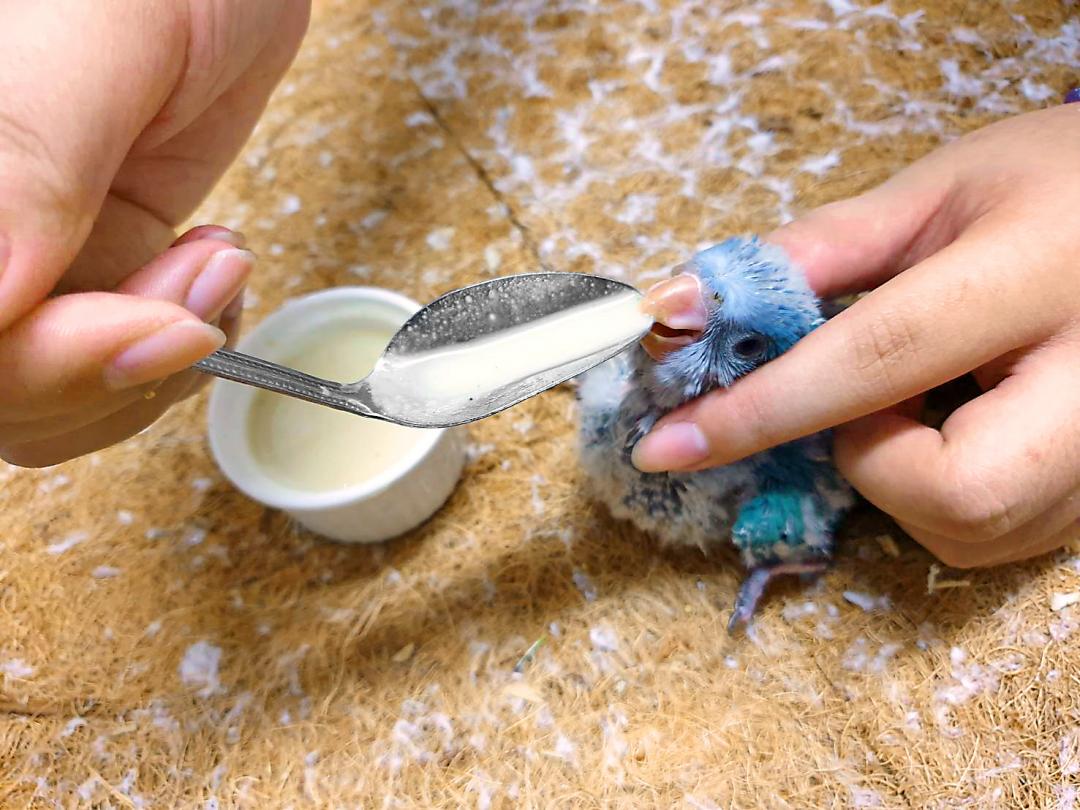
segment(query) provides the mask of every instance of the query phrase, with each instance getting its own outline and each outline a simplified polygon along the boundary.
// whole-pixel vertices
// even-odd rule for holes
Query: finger
[[[6,381],[0,392],[0,422],[27,422],[70,412],[110,399],[117,392],[135,388],[185,369],[223,344],[225,335],[175,304],[109,293],[90,293],[52,298],[0,336],[0,378]]]
[[[234,348],[239,339],[242,325],[245,296],[245,290],[242,285],[239,290],[223,309],[216,324],[226,336],[225,348],[229,349]],[[210,383],[212,379],[209,375],[197,372],[192,372],[185,375],[188,382],[187,386],[176,396],[177,401],[187,398],[197,393]]]
[[[224,310],[217,324],[227,337],[223,348],[234,348],[239,337],[242,319],[243,299],[242,291]],[[177,402],[193,396],[203,390],[213,380],[213,376],[195,371],[181,375],[186,383],[174,398]]]
[[[171,246],[176,247],[203,240],[227,243],[238,248],[245,248],[246,241],[243,235],[222,226],[206,225],[192,228],[177,239],[173,230],[143,209],[127,201],[109,195],[100,211],[94,230],[77,257],[54,289],[57,294],[80,292],[113,290],[135,271],[153,261]]]
[[[234,300],[246,283],[255,265],[254,253],[215,240],[203,239],[173,247],[122,282],[116,289],[118,293],[173,302],[183,306],[206,322],[216,321],[230,302]]]
[[[40,467],[49,466],[111,446],[132,437],[152,424],[185,395],[200,375],[195,372],[186,372],[169,377],[161,386],[133,399],[123,407],[76,429],[54,434],[41,439],[6,445],[0,450],[0,454],[6,462],[25,467]]]
[[[118,395],[102,407],[80,408],[75,419],[69,414],[28,424],[5,425],[0,430],[6,444],[0,450],[0,458],[22,467],[42,467],[57,464],[110,446],[133,436],[147,428],[175,404],[199,391],[211,380],[211,376],[192,370],[172,375],[162,383],[154,383]],[[225,346],[230,347],[236,343],[240,314],[223,315],[220,321],[221,330],[230,329]],[[238,303],[232,302],[226,308],[226,313],[239,307]]]
[[[171,249],[125,281],[118,292],[171,302],[183,306],[207,322],[223,321],[224,330],[236,331],[236,308],[242,288],[252,269],[254,257],[249,252],[233,248],[222,242],[202,240],[188,243]],[[2,432],[6,444],[24,443],[66,433],[98,421],[140,400],[147,391],[141,388],[81,402],[77,410],[68,409],[48,411],[31,420],[8,423]],[[169,388],[155,388],[156,404],[163,409],[192,392],[201,374],[189,373]],[[225,318],[231,304],[233,310]]]
[[[243,289],[224,310],[219,321],[219,326],[226,335],[226,342],[224,348],[230,349],[235,347],[241,332],[243,316],[244,294]],[[212,380],[210,375],[198,373],[193,375],[192,384],[179,396],[181,400],[197,393],[207,386]]]
[[[53,294],[66,294],[74,292],[110,291],[132,272],[146,264],[166,250],[175,239],[175,231],[146,210],[128,200],[107,194],[95,219],[94,228],[71,263],[53,289]]]
[[[1080,519],[1074,519],[1072,523],[1056,534],[1048,536],[1037,542],[1021,548],[1015,553],[994,562],[994,565],[1014,563],[1035,558],[1065,547],[1075,546],[1080,540]]]
[[[227,337],[226,347],[232,349],[239,337],[241,329],[245,302],[245,287],[241,289],[223,311],[220,320],[220,327]]]
[[[210,376],[193,371],[175,374],[159,386],[147,391],[139,391],[119,408],[75,429],[58,432],[54,429],[42,434],[43,438],[10,444],[0,451],[0,456],[10,463],[26,467],[42,467],[52,465],[111,446],[135,435],[156,421],[175,403],[199,391],[211,381]],[[220,327],[227,335],[226,348],[235,345],[242,317],[243,297],[242,291],[226,307],[220,319]]]
[[[899,525],[913,538],[948,566],[956,568],[986,567],[1016,562],[1040,556],[1080,539],[1080,494],[1074,492],[1029,523],[1001,537],[985,543],[970,543],[930,532],[900,521]]]
[[[876,414],[836,429],[835,456],[839,470],[868,500],[886,512],[927,533],[968,543],[989,541],[1019,530],[1080,487],[1080,371],[1080,347],[1057,344],[1024,357],[1010,377],[991,390],[962,406],[946,420],[940,432],[911,419],[895,414]],[[1019,534],[1016,543],[1039,538]]]
[[[191,228],[174,241],[173,246],[178,246],[201,240],[212,240],[225,242],[241,249],[246,248],[247,244],[246,236],[242,233],[219,225],[208,224]]]
[[[47,295],[79,251],[89,233],[114,176],[135,139],[156,114],[178,78],[186,45],[182,25],[177,24],[178,7],[135,0],[112,0],[106,5],[65,0],[57,3],[6,3],[0,38],[0,96],[4,101],[4,114],[0,119],[0,302],[0,330],[8,327]]]
[[[863,298],[798,342],[791,350],[727,388],[718,390],[669,414],[635,449],[635,461],[643,471],[690,470],[728,463],[764,449],[873,413],[954,379],[1015,348],[1037,343],[1059,328],[1067,317],[1061,305],[1061,291],[1033,284],[1019,269],[1036,260],[1009,224],[988,222]],[[975,284],[968,270],[979,266],[981,280]],[[841,385],[823,386],[825,380],[843,381]]]

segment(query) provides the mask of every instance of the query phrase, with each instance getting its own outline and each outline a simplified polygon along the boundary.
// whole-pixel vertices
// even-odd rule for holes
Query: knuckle
[[[918,367],[921,359],[921,331],[909,316],[892,312],[883,312],[874,317],[853,333],[850,345],[855,371],[870,389],[875,400],[899,401],[909,394],[903,386],[905,369]]]
[[[950,536],[963,543],[980,543],[995,539],[1005,534],[1014,527],[1014,507],[1007,498],[1003,496],[993,484],[977,474],[965,473],[955,475],[940,496],[939,511],[946,524],[944,528]]]

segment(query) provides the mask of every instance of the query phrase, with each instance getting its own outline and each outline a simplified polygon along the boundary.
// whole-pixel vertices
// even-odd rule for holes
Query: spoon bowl
[[[544,272],[503,277],[453,290],[420,309],[393,336],[371,374],[352,385],[329,381],[234,351],[220,349],[194,366],[207,374],[281,393],[354,414],[420,428],[451,427],[491,416],[572,378],[630,348],[649,331],[653,320],[640,310],[641,292],[622,282],[585,274]]]

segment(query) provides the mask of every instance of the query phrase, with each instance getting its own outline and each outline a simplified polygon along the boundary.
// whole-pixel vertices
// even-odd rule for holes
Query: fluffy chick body
[[[769,579],[779,574],[808,574],[823,571],[832,558],[835,530],[855,498],[831,462],[831,435],[826,431],[760,453],[728,465],[691,473],[641,473],[631,463],[632,448],[666,412],[715,388],[724,387],[787,350],[823,321],[819,304],[803,278],[779,249],[752,239],[731,239],[696,255],[684,268],[698,277],[709,311],[705,328],[697,339],[656,363],[639,346],[581,377],[579,387],[581,458],[593,496],[608,507],[615,518],[628,520],[666,545],[694,545],[706,553],[719,543],[733,542],[749,572],[737,599],[730,630],[748,622]]]

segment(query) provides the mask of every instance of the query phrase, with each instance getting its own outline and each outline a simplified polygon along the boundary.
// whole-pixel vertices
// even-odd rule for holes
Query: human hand
[[[700,469],[729,462],[835,425],[835,458],[842,473],[870,501],[895,518],[900,526],[947,564],[959,567],[991,565],[1032,557],[1060,547],[1080,534],[1080,107],[1061,106],[1003,121],[942,147],[867,194],[820,208],[770,235],[804,269],[813,288],[824,297],[874,289],[780,357],[725,390],[716,391],[668,415],[635,449],[635,462],[646,471]],[[984,392],[952,413],[938,431],[920,422],[925,391],[970,372]]]
[[[243,287],[255,257],[241,249],[242,237],[223,228],[199,227],[177,240],[175,232],[234,159],[296,51],[306,28],[310,0],[70,0],[48,3],[3,2],[0,9],[0,291],[0,457],[25,467],[53,464],[120,441],[149,425],[175,401],[194,391],[198,374],[185,369],[235,335]]]

